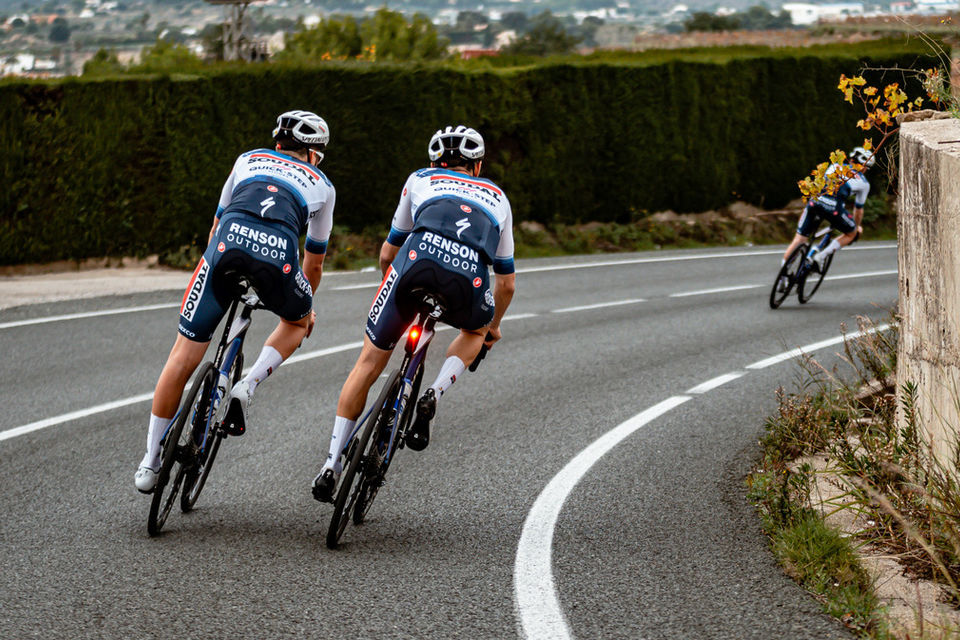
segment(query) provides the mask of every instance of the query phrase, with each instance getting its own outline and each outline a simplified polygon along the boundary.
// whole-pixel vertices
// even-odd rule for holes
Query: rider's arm
[[[305,276],[310,284],[313,291],[316,292],[318,286],[322,276],[322,269],[325,253],[314,253],[306,249],[302,269]]]
[[[500,323],[515,293],[515,267],[513,258],[514,244],[512,229],[512,211],[508,201],[504,200],[506,215],[503,222],[503,228],[493,264],[495,278],[494,295],[495,310],[494,317],[488,328],[490,337],[486,342],[490,346],[501,338]]]
[[[335,191],[331,184],[326,199],[317,211],[308,219],[304,250],[303,272],[310,284],[315,293],[322,276],[322,265],[324,260],[333,226],[332,219],[335,200]]]
[[[515,273],[505,274],[499,274],[495,273],[494,299],[495,305],[495,311],[493,319],[488,327],[488,332],[490,336],[485,342],[490,346],[501,338],[500,325],[501,321],[514,296],[516,286],[515,281],[516,280]]]
[[[397,245],[392,244],[389,239],[382,244],[379,257],[379,262],[381,273],[385,276],[388,268],[396,257],[401,247]]]

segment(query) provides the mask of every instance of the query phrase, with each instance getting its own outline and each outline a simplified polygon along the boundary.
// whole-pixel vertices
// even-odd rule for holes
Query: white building
[[[805,3],[784,3],[781,8],[790,14],[792,22],[796,25],[805,25],[812,24],[821,19],[829,19],[836,20],[851,16],[864,16],[864,4],[854,2],[847,2],[845,3],[813,4]]]

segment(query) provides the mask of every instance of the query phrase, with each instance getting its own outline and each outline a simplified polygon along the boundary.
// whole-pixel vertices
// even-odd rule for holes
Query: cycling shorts
[[[831,227],[844,234],[856,231],[856,224],[852,214],[844,208],[838,209],[831,209],[811,201],[805,208],[797,226],[797,234],[808,238],[815,233],[820,224],[821,220],[827,221]]]
[[[439,320],[456,328],[470,330],[482,329],[492,321],[494,313],[494,299],[489,286],[488,269],[476,251],[461,243],[440,236],[430,231],[416,231],[407,238],[387,272],[374,299],[367,317],[366,333],[375,346],[384,350],[392,350],[416,316],[416,302],[410,294],[415,289],[424,289],[441,297],[445,304],[445,311]]]
[[[222,218],[186,289],[180,311],[179,332],[191,341],[202,342],[210,341],[219,323],[238,291],[238,281],[242,276],[250,282],[264,306],[287,321],[299,321],[312,311],[312,288],[299,267],[299,238],[288,227],[240,213],[226,213]]]

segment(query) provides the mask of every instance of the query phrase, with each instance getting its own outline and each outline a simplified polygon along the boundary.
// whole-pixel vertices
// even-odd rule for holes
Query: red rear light
[[[420,335],[420,328],[415,326],[410,329],[409,336],[411,343],[416,343]]]

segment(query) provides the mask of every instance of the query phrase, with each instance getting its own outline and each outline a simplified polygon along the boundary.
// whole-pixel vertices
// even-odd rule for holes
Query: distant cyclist
[[[822,220],[826,220],[831,226],[842,234],[814,256],[815,269],[819,271],[827,257],[856,240],[862,231],[863,208],[870,190],[870,185],[863,174],[876,163],[874,154],[863,147],[856,147],[850,153],[847,166],[852,172],[852,177],[843,182],[834,194],[822,194],[808,202],[799,221],[796,234],[783,256],[781,265],[785,263],[790,254],[816,231]],[[850,197],[854,197],[854,208],[852,213],[846,210],[846,202]],[[841,169],[841,165],[834,164],[827,171],[828,176]],[[788,285],[784,276],[780,283],[781,290],[785,290]]]
[[[203,357],[216,328],[231,302],[236,281],[242,276],[251,283],[262,303],[281,318],[248,375],[239,381],[231,390],[226,421],[235,435],[244,432],[247,408],[256,387],[292,354],[313,328],[312,296],[318,286],[331,229],[335,195],[334,187],[317,168],[330,137],[327,123],[313,112],[296,110],[279,115],[273,134],[275,149],[258,149],[239,155],[223,187],[207,247],[187,287],[180,310],[179,334],[156,385],[148,430],[147,449],[134,479],[139,491],[149,494],[155,487],[160,464],[160,442],[178,407],[184,386]],[[302,271],[299,262],[299,236],[307,234]]]
[[[333,492],[342,470],[342,449],[364,407],[370,387],[383,371],[397,342],[417,314],[408,294],[416,287],[441,295],[448,306],[441,320],[461,330],[451,344],[439,375],[418,401],[416,417],[405,444],[416,452],[425,448],[429,441],[429,423],[435,414],[437,400],[475,359],[485,341],[489,346],[501,338],[500,323],[515,291],[514,250],[511,207],[503,190],[491,181],[479,177],[485,150],[482,136],[472,128],[458,126],[436,131],[428,144],[429,167],[412,173],[404,185],[388,237],[381,247],[380,264],[384,277],[366,319],[366,331],[361,354],[341,391],[327,459],[313,485],[313,496],[320,501],[332,501]],[[489,287],[488,264],[493,266],[496,281],[492,293]]]

